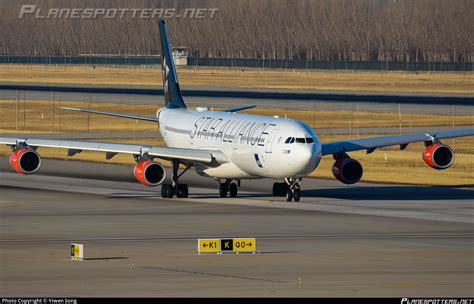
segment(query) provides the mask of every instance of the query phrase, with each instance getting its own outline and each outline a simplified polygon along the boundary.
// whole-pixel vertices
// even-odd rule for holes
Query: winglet
[[[176,72],[169,42],[169,38],[166,25],[163,19],[158,19],[158,24],[160,33],[160,37],[162,60],[162,66],[163,88],[164,92],[165,104],[167,108],[187,108],[182,97]]]

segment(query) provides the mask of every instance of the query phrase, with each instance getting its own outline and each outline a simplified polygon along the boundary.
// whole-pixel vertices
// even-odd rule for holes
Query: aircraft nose
[[[321,156],[321,149],[320,145],[314,144],[309,146],[307,151],[308,155],[308,162],[307,167],[311,168],[311,171],[315,169],[319,163]]]
[[[298,157],[298,165],[296,169],[300,172],[306,174],[310,173],[311,172],[316,168],[319,163],[320,159],[320,148],[319,151],[317,145],[309,145],[307,146],[301,146],[297,153]]]
[[[303,163],[308,164],[310,162],[311,162],[313,154],[312,153],[312,149],[309,147],[304,147],[301,152],[300,155],[301,155],[301,159]]]

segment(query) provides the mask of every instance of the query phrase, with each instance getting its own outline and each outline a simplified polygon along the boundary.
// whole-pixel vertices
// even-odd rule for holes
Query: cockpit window
[[[310,144],[315,142],[313,138],[311,137],[305,138],[301,138],[289,137],[285,140],[285,144],[291,144],[296,142],[297,143],[306,143]]]

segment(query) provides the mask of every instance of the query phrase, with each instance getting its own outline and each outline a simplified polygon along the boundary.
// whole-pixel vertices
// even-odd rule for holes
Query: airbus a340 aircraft
[[[187,107],[182,97],[169,44],[167,29],[163,20],[158,20],[162,53],[162,71],[165,106],[157,111],[156,117],[146,117],[134,115],[67,108],[65,109],[146,121],[158,124],[161,135],[168,147],[117,143],[0,137],[0,143],[10,145],[12,152],[9,161],[14,170],[23,174],[32,174],[37,172],[41,165],[41,158],[37,151],[39,147],[63,148],[68,150],[68,157],[86,150],[105,152],[106,159],[110,159],[119,153],[132,154],[137,163],[133,171],[137,180],[147,186],[157,186],[165,181],[165,168],[153,160],[157,158],[170,161],[172,165],[172,184],[162,184],[161,192],[162,198],[188,197],[188,186],[179,182],[180,177],[192,166],[199,175],[215,178],[219,183],[219,192],[221,197],[236,196],[242,179],[270,178],[282,181],[273,185],[273,196],[286,196],[287,201],[300,201],[300,184],[303,178],[317,168],[322,156],[332,155],[335,160],[332,171],[337,179],[346,184],[354,184],[361,179],[363,172],[361,164],[346,153],[351,151],[366,150],[368,154],[380,147],[399,145],[401,150],[405,149],[409,143],[424,142],[423,160],[430,166],[436,169],[446,169],[454,163],[454,151],[448,146],[440,142],[441,139],[474,135],[474,128],[443,131],[427,134],[423,133],[376,137],[325,143],[321,143],[311,128],[303,122],[291,119],[277,117],[241,114],[237,112],[256,106],[248,106],[219,111],[212,111],[205,107],[191,109]],[[180,164],[186,168],[179,173]]]

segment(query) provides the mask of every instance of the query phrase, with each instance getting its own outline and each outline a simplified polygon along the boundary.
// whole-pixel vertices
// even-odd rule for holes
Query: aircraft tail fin
[[[168,108],[186,108],[186,105],[183,100],[178,81],[175,68],[172,54],[169,42],[169,38],[167,28],[165,23],[163,19],[158,19],[158,22],[160,34],[161,52],[162,62],[161,67],[162,65],[163,88],[165,101],[165,106]]]

